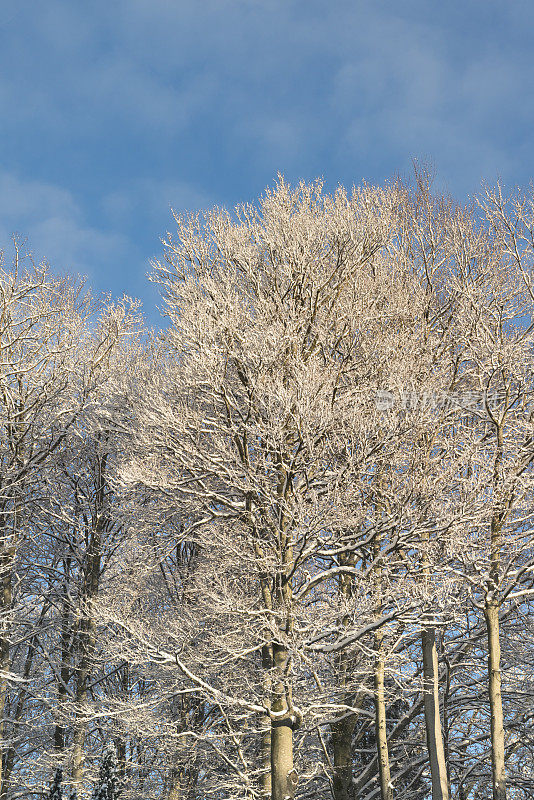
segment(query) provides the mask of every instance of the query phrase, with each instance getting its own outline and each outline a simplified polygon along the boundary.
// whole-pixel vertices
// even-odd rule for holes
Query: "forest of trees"
[[[162,330],[147,330],[137,300],[94,299],[79,278],[61,278],[15,243],[0,272],[0,800],[329,800],[529,800],[534,794],[534,194],[488,189],[466,207],[436,192],[423,172],[413,180],[326,194],[320,181],[289,187],[282,178],[253,205],[176,218],[151,275],[162,295]]]

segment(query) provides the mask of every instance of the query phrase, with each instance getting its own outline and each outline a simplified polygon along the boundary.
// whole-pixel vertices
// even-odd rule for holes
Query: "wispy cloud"
[[[107,274],[113,257],[117,275],[142,274],[170,220],[168,207],[188,208],[253,199],[280,169],[291,179],[323,175],[328,183],[376,180],[410,168],[412,157],[433,158],[442,181],[457,195],[475,191],[483,177],[526,183],[534,170],[531,143],[534,108],[529,92],[534,76],[530,38],[534,15],[534,4],[521,0],[503,4],[494,0],[454,0],[440,5],[421,0],[400,3],[394,0],[224,0],[98,0],[80,5],[66,0],[5,0],[0,16],[0,104],[2,108],[0,204],[3,234],[14,228],[38,238],[50,259],[67,261],[96,276]]]
[[[312,168],[328,143],[339,159],[354,157],[354,148],[387,148],[380,157],[398,165],[399,159],[431,151],[439,164],[448,137],[472,151],[474,142],[496,154],[508,144],[498,116],[516,111],[515,123],[533,123],[534,107],[524,101],[524,87],[534,71],[528,51],[511,47],[507,29],[518,25],[512,4],[451,2],[445,14],[429,8],[428,2],[337,2],[329,3],[270,0],[186,0],[124,0],[80,6],[61,0],[49,0],[47,4],[26,5],[26,13],[18,16],[17,34],[0,57],[11,64],[18,50],[19,76],[0,80],[1,100],[11,111],[4,125],[17,127],[38,118],[38,124],[60,136],[62,130],[85,139],[142,136],[144,142],[169,148],[186,131],[210,144],[210,134],[232,156],[243,147],[254,169],[270,168],[278,156],[283,165]],[[493,12],[494,26],[486,25],[477,15],[483,7]],[[524,14],[534,21],[534,12],[524,5]]]
[[[60,187],[36,181],[22,179],[11,173],[0,172],[0,246],[8,255],[13,234],[27,239],[36,260],[48,260],[57,271],[79,273],[102,282],[103,276],[101,272],[103,264],[111,265],[130,254],[131,246],[127,239],[119,234],[105,232],[90,225],[71,193]]]

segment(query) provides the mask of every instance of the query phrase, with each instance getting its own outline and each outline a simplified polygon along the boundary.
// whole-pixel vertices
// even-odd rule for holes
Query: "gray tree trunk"
[[[333,777],[333,790],[334,800],[351,800],[354,795],[352,783],[353,771],[352,737],[356,722],[356,715],[344,712],[338,722],[332,723]],[[350,666],[345,652],[341,652],[337,660],[337,666],[339,686],[344,692],[344,700],[347,705],[354,705],[355,701],[349,690],[349,680]],[[348,575],[342,575],[339,582],[339,591],[344,601],[349,601],[353,593],[353,578]],[[340,556],[340,564],[354,567],[355,561],[353,553]],[[350,624],[350,617],[346,616],[340,621],[344,628]]]
[[[262,730],[260,744],[260,754],[261,774],[260,778],[261,794],[262,800],[270,800],[272,793],[271,759],[272,739],[271,721],[269,716],[264,716],[261,721]],[[264,703],[267,708],[271,709],[271,673],[273,666],[273,657],[272,646],[266,644],[262,649],[262,668],[264,675]]]
[[[345,717],[332,725],[332,743],[334,772],[333,777],[333,790],[334,800],[349,800],[353,797],[352,788],[353,767],[352,762],[352,736],[356,720],[356,714],[347,714]]]
[[[423,670],[423,681],[425,720],[427,743],[430,764],[432,788],[432,800],[449,800],[449,788],[440,713],[439,697],[438,662],[434,628],[429,627],[424,629],[422,636]]]
[[[297,777],[293,761],[293,729],[294,725],[290,710],[290,700],[282,676],[286,674],[288,662],[288,654],[284,646],[277,645],[273,647],[274,657],[274,666],[277,676],[273,692],[272,711],[282,716],[272,720],[271,731],[271,762],[272,800],[290,800],[294,798],[297,782]],[[288,713],[283,715],[284,710]]]
[[[498,603],[487,602],[485,606],[485,615],[488,637],[488,671],[491,720],[492,770],[493,800],[506,800],[506,779],[504,725],[501,686],[501,672],[500,661],[501,655],[499,621],[499,607]]]
[[[503,525],[507,512],[506,507],[495,510],[491,518],[490,541],[490,588],[486,595],[484,611],[488,640],[488,683],[491,719],[492,780],[493,800],[506,800],[506,780],[504,724],[501,687],[501,667],[500,628],[499,615],[500,609],[499,590]],[[497,498],[500,493],[499,489],[502,481],[501,471],[503,458],[503,430],[501,424],[496,429],[497,447],[495,458],[493,483]]]
[[[2,621],[2,634],[0,638],[0,667],[2,674],[0,681],[0,743],[4,746],[5,732],[5,715],[8,687],[8,674],[11,668],[11,650],[9,638],[9,618],[12,606],[12,567],[13,555],[6,549],[0,558],[0,592]],[[0,757],[0,797],[5,797],[7,789],[2,761]]]
[[[391,783],[388,743],[387,738],[385,692],[385,668],[382,650],[382,635],[378,632],[375,638],[375,645],[377,652],[375,663],[374,683],[375,721],[375,731],[381,793],[381,800],[393,800],[393,789]]]

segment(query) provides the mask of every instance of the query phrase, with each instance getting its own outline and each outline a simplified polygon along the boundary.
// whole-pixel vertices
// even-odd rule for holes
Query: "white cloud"
[[[0,172],[0,232],[4,239],[14,228],[30,235],[33,245],[51,260],[87,272],[102,271],[116,259],[131,260],[138,272],[145,269],[134,243],[141,218],[146,250],[171,223],[169,207],[194,210],[221,200],[223,181],[229,183],[228,196],[235,197],[236,187],[249,198],[280,169],[291,175],[330,174],[347,182],[408,168],[413,156],[434,158],[438,172],[456,193],[476,189],[482,175],[520,176],[532,162],[527,142],[534,115],[533,103],[525,101],[525,86],[533,71],[526,49],[506,45],[511,25],[517,36],[534,16],[533,7],[523,3],[521,18],[511,6],[492,0],[452,1],[445,12],[424,0],[401,4],[392,0],[203,0],[119,0],[77,4],[64,0],[37,2],[7,0],[0,19],[0,101],[4,110],[2,143],[9,143],[19,162],[34,165],[50,182],[31,182]],[[489,7],[495,18],[491,29],[476,15]],[[507,135],[518,122],[523,125],[511,147]],[[104,214],[104,222],[90,222],[84,209],[92,205],[93,220]],[[19,139],[27,148],[21,156],[13,143]],[[64,163],[57,156],[63,144],[67,152]],[[198,172],[202,189],[193,183]]]
[[[114,261],[131,256],[132,247],[129,241],[123,236],[98,229],[88,223],[82,210],[71,193],[60,187],[36,181],[26,180],[7,172],[0,172],[0,247],[5,250],[8,260],[12,235],[17,234],[28,240],[28,245],[37,260],[47,260],[57,271],[81,273],[93,280],[96,276],[95,267],[101,270],[104,264],[112,265]],[[103,282],[101,273],[98,278]]]
[[[472,154],[477,148],[501,151],[494,115],[504,108],[515,109],[522,105],[526,77],[532,77],[531,63],[498,38],[500,27],[521,25],[512,4],[452,2],[444,13],[424,0],[414,0],[408,4],[338,0],[329,4],[312,0],[174,0],[121,0],[80,5],[63,0],[50,0],[44,4],[21,3],[24,10],[9,27],[19,33],[0,53],[6,67],[0,80],[0,101],[11,111],[2,122],[7,129],[34,124],[59,136],[64,129],[79,137],[128,136],[134,131],[155,147],[200,127],[230,151],[241,149],[256,167],[272,168],[313,163],[317,152],[335,153],[339,159],[355,156],[354,146],[374,150],[379,142],[383,157],[396,164],[404,158],[430,151],[440,164],[449,137]],[[480,35],[470,39],[466,24],[475,25],[477,10],[491,6],[495,19],[491,41],[480,24]],[[523,4],[523,25],[534,13]],[[532,122],[532,103],[522,116]],[[16,75],[8,68],[16,59]]]

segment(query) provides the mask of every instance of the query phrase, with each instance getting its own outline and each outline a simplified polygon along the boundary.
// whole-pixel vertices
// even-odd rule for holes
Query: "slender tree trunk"
[[[376,653],[374,679],[375,726],[376,745],[377,749],[381,795],[381,800],[393,800],[393,791],[391,780],[388,744],[387,737],[385,691],[385,668],[382,643],[382,636],[379,630],[375,637],[375,647]]]
[[[288,653],[282,645],[275,645],[273,649],[274,653],[274,667],[277,675],[273,693],[272,712],[281,716],[272,720],[271,727],[271,750],[272,800],[292,800],[295,794],[297,779],[293,764],[293,723],[288,702],[287,690],[284,678],[287,674],[288,664]]]
[[[492,778],[493,800],[506,800],[506,779],[504,723],[501,688],[501,659],[499,614],[500,610],[499,590],[503,525],[507,512],[501,508],[493,513],[491,521],[490,536],[490,587],[486,594],[484,611],[488,640],[488,682],[491,722]],[[496,431],[497,447],[495,457],[493,481],[496,497],[501,483],[501,472],[503,457],[503,434],[502,425],[498,425]]]
[[[386,720],[387,721],[385,695],[385,667],[383,641],[383,631],[380,627],[376,629],[375,636],[374,693],[375,717],[375,733],[378,761],[381,800],[393,800],[393,791],[391,779]],[[377,533],[373,546],[374,564],[374,571],[376,580],[377,600],[375,618],[379,621],[383,603],[382,597],[383,589],[382,585],[381,536]],[[384,482],[383,475],[379,475],[377,483],[378,495],[376,505],[377,513],[383,509],[383,502],[380,495]]]
[[[488,636],[488,664],[489,694],[491,718],[492,772],[493,800],[506,800],[506,779],[504,725],[501,686],[501,672],[500,661],[501,655],[499,625],[499,606],[497,602],[486,602],[484,611]]]
[[[8,677],[11,667],[11,650],[9,638],[9,618],[12,607],[12,555],[6,548],[0,559],[0,590],[1,608],[0,612],[3,618],[0,622],[2,629],[2,634],[0,638],[0,667],[2,674],[0,681],[0,743],[5,749],[5,714],[7,701],[8,683]],[[5,796],[6,788],[3,766],[3,759],[0,757],[0,797]]]
[[[447,779],[449,788],[451,784],[450,775],[450,765],[449,734],[450,730],[449,715],[450,691],[450,683],[451,679],[450,672],[450,665],[446,657],[443,635],[440,639],[440,654],[441,662],[445,664],[446,670],[446,676],[444,681],[443,689],[442,710],[443,724],[442,728],[443,732],[445,761],[447,769]]]
[[[295,726],[293,710],[291,679],[291,668],[288,651],[281,641],[272,642],[273,664],[273,686],[271,712],[276,715],[271,721],[271,800],[293,800],[298,780],[293,760],[293,733]],[[287,453],[279,456],[278,469],[279,530],[280,574],[275,578],[274,606],[281,610],[280,627],[280,640],[290,635],[292,628],[292,594],[291,577],[294,566],[291,538],[286,512],[286,505],[291,484],[291,477],[285,465],[291,461]]]
[[[92,615],[91,603],[98,591],[100,572],[101,542],[101,531],[98,524],[92,538],[88,554],[88,570],[84,580],[84,590],[78,636],[78,645],[80,653],[80,659],[76,674],[76,683],[75,700],[76,708],[73,741],[72,772],[73,783],[77,785],[81,783],[84,775],[85,753],[85,743],[88,725],[87,716],[87,703],[89,686],[92,673],[97,634],[95,622]]]
[[[62,707],[67,695],[67,687],[70,677],[70,658],[71,654],[70,650],[71,628],[71,613],[68,587],[70,575],[70,558],[64,562],[64,589],[63,604],[61,618],[61,661],[57,693],[57,707],[59,715],[63,714]],[[58,753],[64,750],[66,742],[66,727],[60,720],[56,724],[54,732],[54,748]]]
[[[356,715],[347,713],[345,717],[332,725],[332,742],[334,773],[333,776],[333,790],[334,800],[351,800],[352,796],[352,779],[353,775],[352,756],[352,735],[354,730],[356,719]]]
[[[8,756],[5,752],[5,716],[9,684],[7,677],[11,669],[11,644],[9,636],[13,601],[13,574],[22,517],[25,481],[20,475],[15,479],[10,491],[3,487],[7,497],[12,492],[14,507],[10,518],[13,528],[8,532],[6,506],[2,510],[2,532],[5,538],[1,546],[0,565],[0,668],[2,675],[0,682],[0,749],[2,753],[0,760],[0,798],[5,798],[8,788],[5,777],[4,760]],[[25,434],[22,398],[24,394],[21,375],[17,379],[19,391],[19,407],[16,417],[19,422],[7,425],[11,439],[10,447],[14,462],[22,472],[24,465]],[[5,410],[9,407],[4,394]]]
[[[458,789],[458,800],[468,800],[471,792],[472,786],[467,786],[463,782]]]
[[[449,800],[449,790],[441,722],[440,718],[438,661],[434,627],[428,627],[423,630],[422,637],[423,669],[423,683],[426,732],[432,783],[432,800]]]
[[[289,717],[272,722],[272,742],[271,757],[272,779],[272,800],[289,800],[294,797],[296,786],[295,772],[293,765],[293,733],[291,721]]]
[[[16,731],[21,720],[28,695],[28,686],[30,675],[34,660],[37,643],[38,643],[39,633],[35,633],[32,637],[29,643],[22,676],[24,681],[20,689],[15,710],[12,717],[13,729]],[[0,798],[2,800],[6,797],[10,786],[13,769],[16,762],[17,750],[16,742],[12,742],[5,754],[3,778],[4,784]],[[43,604],[37,625],[37,631],[40,631],[42,623],[49,606],[46,599]]]
[[[432,793],[432,800],[449,800],[450,794],[444,743],[440,712],[439,691],[439,672],[435,628],[431,622],[423,627],[422,636],[423,680],[423,689],[426,736],[431,775]],[[424,533],[422,539],[423,548],[422,557],[422,568],[424,584],[426,588],[430,587],[431,579],[431,568],[426,547],[429,541],[429,533]]]
[[[261,721],[262,730],[260,742],[260,753],[261,775],[260,779],[261,795],[264,800],[270,800],[272,793],[271,758],[272,738],[271,721],[269,716],[264,716]],[[262,649],[262,668],[264,675],[264,697],[263,701],[267,709],[271,709],[271,676],[273,665],[273,654],[271,645],[266,644]]]
[[[472,787],[468,780],[462,780],[458,787],[458,800],[468,800],[471,793]],[[461,769],[464,769],[466,761],[468,740],[469,734],[469,728],[464,739],[458,750],[459,758],[459,762],[461,766]]]
[[[72,779],[76,786],[83,781],[85,761],[85,743],[88,726],[87,714],[88,710],[87,700],[92,673],[97,637],[96,624],[93,615],[92,604],[99,591],[102,550],[102,535],[108,521],[105,512],[105,498],[107,454],[99,458],[95,484],[95,504],[92,517],[92,529],[89,534],[89,542],[86,561],[87,566],[83,579],[78,642],[80,653],[80,660],[76,675],[76,714],[73,744]]]
[[[260,765],[260,788],[262,800],[271,800],[272,792],[272,772],[271,761],[272,739],[271,717],[267,714],[261,717],[260,724],[261,729],[259,753]],[[263,703],[267,711],[271,711],[272,699],[272,676],[274,664],[273,648],[270,631],[266,628],[264,632],[265,642],[261,650],[261,658],[263,689]],[[273,606],[268,574],[262,574],[260,580],[262,599],[265,609],[272,610]],[[258,533],[253,523],[252,524],[255,534],[255,547],[256,555],[261,562],[265,558]],[[247,511],[251,509],[250,498],[247,498]]]
[[[332,734],[333,768],[333,790],[334,800],[351,800],[353,793],[352,783],[353,773],[352,739],[356,721],[356,714],[344,711],[340,719],[331,725]],[[354,699],[348,690],[349,674],[349,669],[346,652],[341,652],[337,660],[337,666],[339,687],[343,690],[344,700],[347,705],[354,705]],[[339,587],[339,592],[344,602],[348,603],[352,595],[352,576],[344,574],[340,576]],[[340,557],[340,565],[353,567],[355,562],[353,553]],[[350,623],[349,616],[344,614],[341,624],[346,628]]]
[[[0,597],[1,601],[0,622],[2,633],[0,637],[0,668],[2,672],[2,677],[0,681],[0,743],[2,754],[0,761],[0,796],[1,800],[5,799],[9,787],[6,780],[4,759],[8,760],[5,751],[5,716],[9,684],[7,677],[11,669],[11,645],[9,635],[13,602],[13,573],[22,514],[24,482],[15,487],[14,509],[12,519],[13,528],[9,540],[5,539],[3,545],[0,560]],[[22,438],[13,445],[13,452],[16,464],[22,469],[24,462],[22,440],[25,432],[20,430],[23,421],[21,417],[18,431]],[[3,533],[7,533],[6,521],[4,516],[2,527]]]
[[[127,740],[124,734],[117,742],[117,754],[119,781],[124,785],[126,778],[127,746]],[[122,667],[120,680],[121,688],[124,697],[129,697],[130,693],[130,674],[129,663],[125,661]]]
[[[84,775],[85,755],[85,743],[87,732],[87,703],[89,682],[92,671],[93,657],[96,644],[96,628],[93,620],[87,617],[82,620],[83,627],[79,634],[80,639],[81,659],[76,674],[76,692],[75,697],[76,709],[73,742],[72,769],[72,780],[75,785],[81,784]]]

